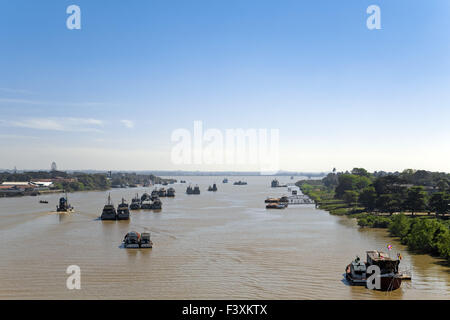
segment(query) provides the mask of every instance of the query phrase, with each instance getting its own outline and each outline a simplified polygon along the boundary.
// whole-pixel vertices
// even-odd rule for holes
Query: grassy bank
[[[391,237],[398,237],[402,244],[407,245],[409,249],[417,252],[431,254],[445,259],[450,266],[450,220],[439,219],[434,215],[425,215],[398,213],[383,213],[385,212],[370,213],[363,207],[359,207],[357,202],[350,203],[340,199],[335,198],[336,194],[333,188],[329,188],[322,184],[317,182],[313,184],[303,182],[299,184],[302,192],[311,198],[316,201],[318,208],[325,210],[334,215],[344,215],[357,219],[358,225],[362,227],[379,228],[387,228]]]

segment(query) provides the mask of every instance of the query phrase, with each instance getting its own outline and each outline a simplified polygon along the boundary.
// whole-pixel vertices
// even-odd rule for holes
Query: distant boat
[[[68,198],[66,193],[65,197],[61,197],[59,200],[59,206],[57,206],[57,212],[71,212],[73,211],[73,207],[68,203]]]
[[[236,181],[238,182],[234,182],[234,185],[247,185],[247,182],[241,181]]]
[[[208,191],[216,192],[217,191],[217,187],[216,184],[213,184],[212,188],[211,186],[209,186]]]
[[[193,194],[200,194],[200,189],[198,185],[196,185],[193,190]]]
[[[130,216],[129,207],[128,205],[122,197],[122,202],[118,205],[117,214],[117,220],[129,220]]]
[[[48,204],[48,201],[44,200],[40,200],[39,203],[44,204]]]
[[[167,191],[167,197],[175,197],[175,189],[173,188],[169,188]]]
[[[228,179],[226,178],[224,178],[223,181],[223,183],[228,183]]]
[[[270,203],[266,205],[266,209],[284,209],[288,207],[288,205],[289,204],[280,202],[278,203]]]
[[[133,197],[130,207],[131,210],[139,210],[141,207],[141,201],[137,193],[134,199]]]
[[[275,180],[272,180],[271,185],[272,188],[276,188],[279,187],[279,181],[277,179],[273,179]]]
[[[108,201],[106,205],[104,207],[101,216],[101,220],[116,220],[117,213],[115,208],[114,207],[113,203],[112,205],[110,194],[108,196]]]
[[[167,193],[166,194],[166,190],[165,188],[161,188],[160,190],[159,188],[158,195],[160,197],[166,197]]]

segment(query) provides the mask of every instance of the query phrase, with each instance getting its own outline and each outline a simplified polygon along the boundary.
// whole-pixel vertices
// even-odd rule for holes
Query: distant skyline
[[[118,170],[257,171],[254,165],[176,165],[171,161],[172,131],[181,128],[192,130],[194,121],[201,120],[206,128],[227,129],[278,129],[280,134],[280,170],[311,172],[331,171],[335,166],[340,172],[361,166],[370,171],[401,171],[408,168],[450,172],[450,2],[446,0],[420,1],[370,1],[360,0],[340,1],[252,0],[206,1],[67,1],[63,0],[33,1],[3,1],[0,13],[0,168],[47,169],[54,160],[60,170]],[[66,8],[74,3],[81,8],[82,30],[67,30],[66,25]],[[381,8],[381,30],[367,30],[367,7],[373,3]]]

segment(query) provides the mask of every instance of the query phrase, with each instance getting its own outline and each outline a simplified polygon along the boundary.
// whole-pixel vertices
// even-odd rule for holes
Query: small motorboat
[[[266,209],[284,209],[288,207],[288,204],[287,203],[283,203],[279,202],[277,203],[270,203],[266,205]]]
[[[44,204],[48,204],[48,201],[44,200],[40,200],[39,203]]]

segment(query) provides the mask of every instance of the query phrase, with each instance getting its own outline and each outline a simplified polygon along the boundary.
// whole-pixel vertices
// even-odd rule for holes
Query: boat
[[[139,210],[141,207],[141,201],[137,193],[134,199],[133,197],[130,207],[131,210]]]
[[[140,248],[152,248],[153,244],[153,243],[150,238],[150,233],[148,232],[141,234],[140,243]]]
[[[193,190],[193,194],[197,194],[196,195],[200,194],[200,189],[198,185],[196,185]]]
[[[167,191],[167,197],[175,197],[175,189],[173,188],[169,188]]]
[[[165,188],[161,188],[160,190],[159,188],[158,195],[160,197],[166,197],[167,193],[166,194],[166,190]]]
[[[139,248],[140,246],[141,235],[137,232],[133,231],[129,232],[128,232],[124,238],[123,242],[125,248]]]
[[[266,205],[266,209],[284,209],[288,207],[288,204],[287,203],[283,203],[277,202],[279,203],[270,203]]]
[[[238,182],[234,182],[234,185],[247,185],[247,182],[241,181],[236,181]]]
[[[151,210],[153,208],[152,204],[152,200],[149,198],[141,202],[141,209],[147,210]]]
[[[139,232],[133,231],[129,231],[125,236],[123,240],[124,247],[128,249],[148,248],[152,248],[153,244],[153,243],[150,238],[150,233],[146,232],[141,234]]]
[[[115,208],[114,207],[113,203],[112,205],[110,194],[108,196],[108,201],[106,205],[104,207],[101,216],[101,220],[116,220],[117,213]]]
[[[213,186],[209,186],[208,191],[216,192],[217,191],[217,187],[216,184],[213,184]]]
[[[59,212],[71,212],[74,210],[72,206],[68,203],[68,198],[66,193],[65,197],[61,197],[59,200],[59,204],[56,208],[56,211]]]
[[[272,188],[276,188],[279,187],[279,181],[277,179],[273,179],[275,180],[272,180],[271,185]]]
[[[129,220],[130,216],[129,207],[128,205],[122,197],[122,202],[118,205],[117,212],[117,216],[116,214],[117,220]]]
[[[168,184],[169,183],[165,181],[161,184],[164,186],[167,186]]]
[[[193,194],[193,188],[189,185],[186,190],[186,194],[190,195]]]
[[[358,256],[345,268],[345,272],[346,278],[351,285],[363,285],[367,287],[367,278],[371,276],[366,274],[369,267],[374,265],[380,267],[380,287],[375,290],[388,291],[392,291],[400,288],[404,275],[398,271],[400,260],[391,258],[387,253],[375,250],[365,252],[367,255],[367,262],[362,262]]]
[[[141,197],[141,202],[148,200],[152,199],[151,198],[151,197],[148,193],[144,193]]]
[[[181,185],[182,184],[186,183],[186,181],[184,180],[180,180]]]
[[[294,178],[294,176],[291,176],[290,179],[293,180]]]
[[[162,203],[160,199],[159,198],[155,198],[157,199],[154,199],[151,205],[151,209],[155,210],[159,210],[162,209]]]
[[[265,203],[277,203],[281,200],[278,198],[267,198],[265,201]]]
[[[44,204],[48,204],[48,201],[44,200],[40,200],[39,203]]]
[[[223,183],[228,183],[228,179],[226,178],[224,178],[223,181]]]
[[[157,188],[155,188],[151,193],[151,197],[149,199],[153,200],[159,197],[159,192]]]

